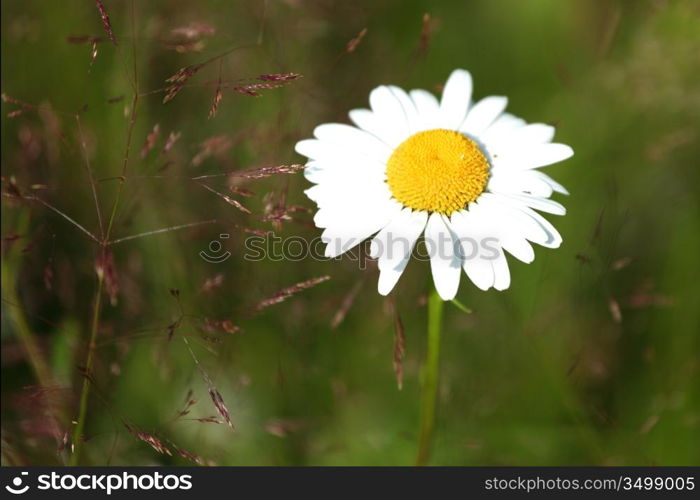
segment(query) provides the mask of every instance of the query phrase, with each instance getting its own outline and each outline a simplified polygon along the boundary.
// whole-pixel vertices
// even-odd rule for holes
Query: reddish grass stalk
[[[81,391],[79,411],[73,435],[74,448],[70,463],[72,465],[78,465],[80,461],[83,442],[83,436],[90,390],[94,354],[102,302],[105,274],[98,272],[98,281],[95,293],[91,330],[87,356],[85,365],[86,373]],[[133,78],[133,96],[127,133],[127,137],[120,181],[102,243],[102,251],[106,253],[126,178],[127,168],[130,156],[133,133],[136,117],[136,111],[139,98],[137,64],[135,44],[134,43]],[[116,40],[112,32],[108,17],[101,2],[96,0],[107,34],[116,46]],[[134,10],[134,2],[131,6],[132,24],[132,32],[135,33]]]
[[[94,304],[89,344],[85,367],[85,374],[81,392],[79,412],[75,428],[73,434],[73,451],[70,464],[74,466],[79,464],[84,439],[83,434],[85,424],[88,400],[90,389],[90,380],[94,363],[94,353],[102,301],[102,296],[104,280],[104,273],[98,273],[98,281]]]
[[[404,371],[403,368],[403,361],[405,354],[405,336],[403,324],[395,302],[392,297],[391,307],[393,311],[394,317],[395,336],[394,337],[393,364],[398,388],[400,391],[403,386]]]
[[[116,47],[117,42],[112,29],[110,19],[108,14],[101,0],[95,0],[100,15],[104,30],[109,38],[113,43]]]
[[[90,389],[90,378],[94,360],[94,351],[99,323],[105,277],[104,273],[98,273],[98,282],[95,296],[91,330],[85,367],[88,376],[84,378],[81,393],[79,411],[73,435],[74,450],[71,459],[71,465],[79,465],[83,441],[83,435]],[[124,185],[135,121],[135,112],[138,99],[138,92],[135,92],[132,102],[131,116],[127,134],[127,142],[122,171],[122,175],[110,216],[104,238],[102,251],[106,250],[113,226]]]
[[[285,301],[297,293],[317,285],[330,279],[330,276],[326,275],[310,279],[282,289],[277,292],[273,295],[259,302],[253,309],[253,313],[258,313],[264,309],[271,306]]]
[[[84,136],[79,114],[75,116],[78,127],[80,143],[81,143],[81,148],[84,158],[86,170],[87,171],[90,182],[93,199],[95,206],[101,236],[104,237],[104,229],[102,217],[99,200],[96,188],[96,184],[90,163]]]
[[[369,29],[364,28],[352,39],[348,42],[345,49],[346,53],[351,53],[355,51],[357,47],[361,42],[366,35]]]
[[[422,55],[426,54],[429,47],[430,42],[434,27],[431,15],[428,13],[424,13],[422,19],[422,26],[420,36],[419,50]]]

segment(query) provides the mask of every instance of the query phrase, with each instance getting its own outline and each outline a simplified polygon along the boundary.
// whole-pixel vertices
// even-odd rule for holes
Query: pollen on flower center
[[[448,214],[464,208],[484,191],[489,177],[489,165],[488,160],[475,142],[455,130],[435,129],[417,133],[405,140],[394,150],[387,163],[387,182],[393,196],[405,206],[418,210]]]

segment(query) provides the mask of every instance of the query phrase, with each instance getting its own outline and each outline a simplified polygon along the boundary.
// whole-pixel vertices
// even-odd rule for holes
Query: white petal
[[[373,111],[382,124],[382,137],[390,147],[394,148],[409,136],[410,134],[405,113],[401,104],[392,91],[386,86],[380,86],[371,91],[370,96],[370,105]]]
[[[308,161],[304,170],[304,175],[308,181],[318,184],[327,182],[337,184],[352,185],[359,185],[361,190],[362,186],[370,182],[384,182],[386,178],[386,165],[383,163],[366,159],[359,160],[350,158],[340,157],[336,160],[324,160],[320,161],[314,160]]]
[[[540,171],[534,170],[530,170],[529,174],[535,176],[551,186],[554,191],[562,194],[569,195],[569,193],[567,189],[547,175]]]
[[[331,229],[325,229],[322,234],[322,240],[326,245],[324,256],[330,258],[335,258],[351,250],[378,231],[382,228],[382,225],[375,220],[371,221],[373,222],[361,231],[353,232],[345,231],[341,234],[334,233]]]
[[[479,199],[475,209],[488,209],[493,219],[499,221],[499,225],[510,230],[509,234],[518,235],[548,248],[557,248],[561,243],[561,237],[558,232],[548,221],[532,210],[524,206],[518,207],[514,202],[508,202],[506,198],[499,195],[484,193]],[[499,238],[503,238],[503,233],[499,233]]]
[[[571,147],[567,145],[558,143],[549,143],[545,144],[532,145],[505,151],[493,158],[494,166],[498,168],[505,168],[515,170],[521,170],[538,168],[562,161],[571,157],[574,153]]]
[[[386,161],[390,153],[390,149],[385,149],[386,153],[377,157],[376,151],[369,149],[360,149],[356,143],[351,142],[340,144],[314,139],[306,139],[300,141],[295,145],[295,149],[298,153],[303,155],[312,160],[319,160],[328,161],[332,163],[340,159],[344,161],[353,161],[360,162],[369,160],[376,161]]]
[[[306,163],[306,167],[304,170],[304,175],[307,180],[313,183],[318,183],[321,179],[323,174],[324,168],[316,161],[311,160]]]
[[[402,206],[392,199],[382,200],[375,200],[363,199],[361,203],[356,203],[350,210],[347,205],[332,205],[321,207],[315,214],[313,220],[315,225],[320,228],[332,228],[339,233],[344,227],[351,231],[360,224],[364,224],[364,220],[380,219],[384,219],[394,212],[398,213]],[[388,219],[381,227],[389,223]]]
[[[341,178],[339,182],[325,182],[308,188],[304,192],[309,199],[313,201],[321,208],[330,207],[336,207],[339,209],[345,209],[356,206],[360,200],[363,205],[376,204],[380,203],[391,198],[391,192],[385,182],[374,182],[366,183],[357,181],[351,182]]]
[[[332,123],[328,123],[317,126],[314,130],[314,134],[319,140],[340,146],[345,149],[350,148],[378,158],[388,157],[391,153],[387,146],[372,134],[358,128],[349,125]]]
[[[464,262],[464,270],[470,280],[481,290],[486,291],[493,286],[494,278],[493,268],[490,262],[482,259],[472,259]]]
[[[535,197],[548,198],[552,195],[552,191],[568,195],[566,188],[542,172],[534,169],[519,170],[511,169],[501,165],[493,165],[487,187],[490,192],[507,194],[514,193],[528,193]]]
[[[315,159],[321,155],[321,142],[315,139],[306,139],[297,142],[295,146],[295,151],[298,153],[311,159]]]
[[[548,237],[546,242],[541,244],[549,248],[558,248],[562,242],[562,237],[556,228],[546,219],[536,212],[530,209],[524,209],[523,211],[528,215],[547,233]]]
[[[372,242],[370,249],[370,257],[381,260],[379,266],[381,268],[401,260],[405,255],[409,255],[412,250],[415,241],[420,235],[425,227],[428,216],[427,212],[423,211],[414,211],[409,208],[403,208],[381,232],[376,235]]]
[[[465,272],[470,280],[481,290],[485,291],[492,287],[494,282],[494,278],[493,267],[489,261],[479,258],[465,260],[463,266]]]
[[[497,290],[501,291],[506,289],[510,286],[511,280],[510,274],[506,257],[501,248],[499,250],[499,256],[495,259],[491,261],[494,277],[493,287]]]
[[[353,109],[348,114],[351,121],[357,125],[360,128],[371,134],[386,143],[383,136],[382,123],[373,112],[367,109]]]
[[[504,207],[496,203],[489,203],[488,197],[481,196],[478,203],[471,203],[468,211],[461,211],[462,219],[467,221],[472,220],[471,224],[462,222],[462,228],[458,234],[467,236],[471,234],[473,239],[478,239],[483,242],[485,238],[495,238],[500,246],[505,249],[515,257],[525,263],[531,263],[534,259],[534,251],[523,234],[522,224],[518,217],[514,217],[509,211],[510,207]],[[490,253],[482,255],[486,257],[494,256]],[[468,256],[468,248],[464,253]]]
[[[527,239],[533,242],[549,248],[558,248],[562,240],[560,235],[556,229],[545,219],[535,212],[527,208],[517,208],[513,207],[509,208],[513,223],[518,225],[521,234]]]
[[[490,149],[494,143],[497,145],[507,141],[513,132],[526,125],[526,121],[509,113],[502,113],[479,137],[482,143],[486,144]]]
[[[388,203],[382,207],[375,207],[371,209],[359,211],[345,210],[337,210],[331,211],[321,208],[313,219],[320,228],[324,222],[328,225],[321,235],[322,242],[326,243],[325,256],[333,258],[346,252],[386,226],[399,212],[401,208],[399,204]]]
[[[413,248],[416,241],[424,229],[427,221],[427,212],[415,211],[405,208],[383,229],[373,239],[371,247],[371,257],[379,259],[378,265],[380,273],[378,288],[379,294],[386,295],[391,292],[407,265]]]
[[[483,99],[477,103],[471,108],[459,130],[470,135],[478,136],[490,126],[506,108],[508,101],[506,97],[500,96],[491,96]]]
[[[488,226],[494,221],[488,221],[477,212],[464,210],[452,214],[450,224],[459,240],[461,248],[463,269],[471,281],[479,288],[487,291],[493,284],[494,279],[491,261],[494,257],[494,246],[498,246],[498,242],[489,240],[487,238],[495,240],[493,231]]]
[[[508,195],[503,195],[504,198],[513,200],[521,206],[524,205],[531,208],[555,215],[566,215],[566,208],[556,201],[544,198],[541,198],[524,194],[510,194]]]
[[[420,124],[419,117],[413,102],[404,90],[396,86],[390,86],[388,87],[400,103],[403,109],[410,135],[418,131]]]
[[[384,296],[388,295],[393,289],[407,266],[409,258],[402,261],[394,268],[380,270],[380,273],[377,286],[378,293]]]
[[[471,76],[469,72],[464,70],[459,69],[453,71],[446,83],[444,88],[440,105],[441,126],[447,129],[455,130],[458,129],[466,117],[471,99],[473,85]]]
[[[430,92],[420,89],[410,91],[410,96],[418,115],[419,122],[417,126],[417,131],[437,128],[440,115],[440,106],[435,96]]]
[[[438,293],[443,300],[450,300],[454,298],[459,286],[461,262],[460,254],[456,240],[440,214],[433,213],[428,220],[425,231],[425,242],[429,252],[433,280]]]
[[[547,143],[551,142],[555,134],[555,128],[552,126],[540,123],[533,123],[517,129],[513,132],[510,137],[513,142],[534,143]]]
[[[512,234],[514,235],[502,236],[499,240],[503,248],[516,258],[525,263],[531,263],[535,257],[533,248],[525,238],[518,235]]]
[[[403,115],[403,110],[399,102],[388,86],[384,85],[381,85],[370,92],[369,100],[372,111],[378,114],[391,115],[399,116]]]
[[[553,191],[552,186],[548,183],[537,177],[531,174],[540,173],[535,170],[529,170],[520,172],[516,172],[493,168],[491,171],[492,175],[489,179],[487,188],[490,192],[508,194],[529,193],[534,196],[545,198],[550,197]]]

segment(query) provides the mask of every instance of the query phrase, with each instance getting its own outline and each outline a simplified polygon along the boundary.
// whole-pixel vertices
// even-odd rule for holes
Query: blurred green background
[[[115,243],[98,328],[81,462],[88,464],[189,464],[183,449],[207,463],[243,465],[403,465],[415,462],[429,265],[412,261],[393,295],[406,335],[403,388],[399,391],[392,366],[395,330],[392,302],[376,294],[377,269],[371,262],[363,272],[354,261],[244,261],[246,228],[311,239],[319,235],[304,207],[313,207],[301,192],[309,185],[300,173],[252,180],[221,176],[194,183],[192,177],[303,161],[292,148],[320,122],[346,121],[347,110],[366,106],[370,89],[384,83],[436,91],[455,67],[469,68],[475,79],[475,96],[508,95],[510,111],[530,121],[556,124],[558,141],[573,145],[575,157],[545,170],[569,189],[566,217],[550,217],[565,238],[560,250],[538,249],[533,265],[510,260],[513,281],[510,290],[481,292],[463,278],[458,299],[475,311],[470,315],[446,304],[438,416],[432,465],[700,464],[699,310],[700,187],[700,2],[693,0],[504,0],[335,2],[322,0],[104,2],[118,46],[108,40],[93,1],[2,1],[2,173],[3,177],[2,464],[57,464],[69,462],[98,280],[95,271],[100,247],[47,203],[97,235],[100,231],[85,159],[93,172],[102,218],[107,219],[120,186],[134,92],[139,92],[125,178],[112,232],[113,239],[214,218],[216,222]],[[287,71],[304,75],[282,88],[262,90],[257,98],[225,89],[215,117],[207,118],[217,84]],[[166,79],[185,67],[233,50],[201,68],[169,103],[162,104]],[[287,286],[327,274],[331,279],[255,313],[256,304]],[[223,244],[232,257],[221,264],[207,263],[198,254],[222,233],[232,234]],[[196,419],[222,419],[211,401],[204,371],[222,396],[235,428]],[[251,213],[243,213],[201,184],[241,202]],[[155,438],[173,454],[161,454],[137,436]],[[141,151],[156,123],[160,128],[151,150]],[[171,132],[181,135],[168,152],[162,151]],[[350,52],[346,46],[366,27],[366,33]],[[187,415],[177,415],[194,398]]]

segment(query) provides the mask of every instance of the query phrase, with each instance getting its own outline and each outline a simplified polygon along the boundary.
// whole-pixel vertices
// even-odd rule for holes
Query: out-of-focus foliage
[[[475,77],[475,96],[509,95],[509,110],[531,121],[557,124],[559,141],[572,145],[575,157],[546,171],[570,189],[566,216],[555,221],[565,240],[561,250],[538,249],[533,265],[511,262],[513,284],[507,292],[481,292],[464,280],[458,299],[475,311],[471,316],[447,304],[433,464],[698,464],[700,435],[699,333],[700,177],[700,4],[693,0],[517,0],[332,2],[321,0],[104,2],[117,45],[110,42],[93,1],[2,1],[2,173],[3,177],[2,458],[4,464],[54,464],[68,461],[97,284],[96,262],[106,277],[86,424],[83,462],[94,464],[188,464],[187,452],[215,464],[411,464],[416,452],[420,367],[424,351],[428,265],[413,261],[393,294],[407,335],[403,390],[397,390],[393,369],[394,321],[391,304],[376,293],[376,266],[361,271],[357,261],[245,261],[246,230],[271,230],[282,237],[316,238],[302,174],[280,174],[260,179],[199,177],[237,170],[301,163],[292,146],[321,122],[345,121],[348,109],[366,106],[369,90],[382,83],[436,90],[453,68],[468,68]],[[47,203],[99,237],[101,231],[87,169],[93,172],[102,223],[106,225],[121,184],[134,91],[139,92],[125,176],[111,239],[202,221],[217,221],[112,244],[113,264],[90,238]],[[229,50],[228,54],[204,66],[164,105],[166,78]],[[330,279],[256,311],[256,305],[288,286],[328,275]],[[294,72],[303,76],[278,88],[246,87],[260,75]],[[217,239],[232,256],[218,265],[199,256]],[[224,422],[207,391],[219,391],[235,428]],[[214,117],[209,117],[219,79],[225,83]],[[221,195],[244,205],[248,215]],[[157,453],[158,442],[173,454]]]

